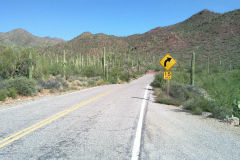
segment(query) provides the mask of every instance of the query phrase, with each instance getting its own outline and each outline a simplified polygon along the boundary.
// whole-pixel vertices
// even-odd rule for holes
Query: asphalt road
[[[37,159],[41,160],[50,159],[97,160],[101,159],[118,160],[122,160],[131,159],[133,146],[142,103],[147,86],[153,79],[153,75],[149,74],[128,84],[101,86],[64,95],[48,97],[24,104],[9,108],[0,109],[0,160],[18,160]],[[229,126],[212,119],[203,119],[198,116],[194,116],[175,107],[153,103],[152,98],[148,101],[148,105],[142,135],[140,159],[164,159],[168,160],[197,159],[240,160],[240,132],[239,128]]]

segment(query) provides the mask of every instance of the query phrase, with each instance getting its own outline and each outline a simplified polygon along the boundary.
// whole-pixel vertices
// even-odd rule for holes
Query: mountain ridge
[[[88,34],[82,34],[69,41],[47,48],[47,51],[62,54],[63,49],[70,53],[75,53],[92,54],[101,53],[104,46],[109,54],[121,54],[129,52],[137,52],[140,54],[149,54],[162,55],[170,51],[174,56],[180,60],[190,59],[192,51],[199,52],[200,58],[203,59],[210,56],[215,61],[220,56],[224,59],[228,58],[235,63],[240,63],[240,62],[232,60],[234,57],[240,60],[240,9],[239,9],[222,14],[213,12],[207,10],[203,10],[193,15],[187,19],[174,25],[163,27],[157,27],[142,34],[136,34],[125,37],[120,37],[103,34],[93,34],[88,32]]]
[[[40,37],[36,36],[21,28],[19,28],[6,32],[0,32],[0,43],[1,45],[12,46],[12,45],[26,47],[43,47],[55,45],[59,43],[65,42],[65,41],[59,38],[44,37]]]
[[[89,32],[85,32],[68,41],[62,42],[51,46],[43,47],[39,50],[39,53],[47,52],[54,54],[62,54],[64,49],[69,54],[94,54],[101,53],[104,46],[108,54],[122,54],[132,52],[136,52],[140,54],[159,55],[161,56],[167,52],[169,52],[181,61],[190,59],[192,51],[198,52],[197,56],[202,56],[198,59],[204,60],[207,56],[216,61],[221,57],[224,59],[230,59],[236,64],[240,62],[233,59],[240,59],[240,9],[224,13],[216,13],[205,9],[205,10],[200,11],[183,21],[166,27],[157,27],[141,34],[135,34],[124,37],[120,37],[112,35],[109,35],[102,33],[93,34]]]

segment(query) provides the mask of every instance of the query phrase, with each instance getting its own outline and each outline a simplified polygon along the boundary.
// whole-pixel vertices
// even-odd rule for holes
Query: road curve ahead
[[[153,80],[153,75],[149,74],[133,81],[129,84],[121,84],[101,86],[64,95],[52,97],[48,97],[31,102],[26,104],[11,108],[0,110],[0,159],[7,160],[17,160],[36,159],[40,160],[51,159],[74,159],[78,160],[95,159],[109,159],[116,160],[131,159],[133,145],[135,137],[139,114],[141,109],[141,105],[147,85]]]

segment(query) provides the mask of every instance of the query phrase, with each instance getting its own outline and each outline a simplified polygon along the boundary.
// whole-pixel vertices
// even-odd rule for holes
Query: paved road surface
[[[97,159],[122,160],[131,159],[133,144],[135,137],[138,119],[146,87],[153,79],[153,75],[147,75],[137,80],[133,81],[129,84],[101,86],[64,95],[52,97],[48,97],[15,107],[0,110],[0,160],[16,160],[37,159],[41,160],[50,159],[64,159],[88,160]],[[174,160],[191,159],[195,160],[204,159],[217,159],[240,160],[240,133],[238,128],[233,128],[222,124],[210,119],[203,119],[197,116],[193,116],[185,112],[181,112],[178,108],[153,103],[150,99],[146,116],[146,122],[144,126],[140,159],[163,159]]]

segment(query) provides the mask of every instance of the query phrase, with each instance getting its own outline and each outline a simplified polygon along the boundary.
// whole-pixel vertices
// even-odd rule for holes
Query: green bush
[[[54,89],[58,90],[63,88],[63,81],[65,80],[58,78],[51,78],[53,79],[43,80],[39,80],[39,82],[44,89]]]
[[[216,106],[213,111],[216,117],[223,118],[227,116],[232,116],[232,115],[236,116],[240,118],[240,116],[238,112],[237,105],[233,103],[235,102],[233,101],[238,100],[240,99],[240,72],[237,70],[232,70],[234,71],[230,71],[222,73],[216,73],[209,75],[205,74],[201,76],[199,75],[198,79],[198,83],[201,87],[205,88],[214,100],[216,104]]]
[[[9,80],[8,84],[8,88],[12,88],[16,90],[18,94],[26,96],[30,96],[35,94],[36,92],[36,82],[33,80],[29,79],[25,77],[17,77],[17,78],[10,80]]]
[[[7,89],[8,83],[8,81],[6,80],[1,80],[0,83],[0,90],[2,90]]]
[[[100,76],[101,75],[101,71],[100,68],[96,68],[93,66],[87,66],[89,67],[84,67],[82,70],[83,75],[87,77],[91,77]]]
[[[172,79],[171,81],[176,83],[183,84],[189,84],[190,82],[190,73],[189,73],[185,71],[175,71],[177,72],[173,72]]]
[[[7,91],[5,90],[0,90],[0,101],[5,101],[7,97]]]
[[[170,89],[169,93],[171,97],[175,98],[183,102],[189,99],[190,98],[201,97],[205,97],[207,96],[207,92],[203,89],[198,87],[184,84],[172,84],[171,86],[170,84]]]
[[[234,100],[233,104],[234,106],[233,110],[234,114],[234,116],[235,116],[240,118],[240,100]]]
[[[196,97],[193,97],[189,99],[183,103],[184,108],[190,110],[192,113],[197,114],[201,114],[203,111],[208,112],[214,112],[214,110],[216,106],[215,102],[213,101],[200,96],[199,97],[195,96]]]
[[[12,97],[13,99],[17,98],[18,94],[16,90],[12,88],[9,88],[8,91],[8,97]]]
[[[170,105],[174,105],[177,106],[181,105],[181,102],[177,101],[177,100],[170,97],[164,96],[156,98],[155,102],[156,101],[158,103]]]
[[[52,76],[60,75],[61,74],[63,69],[61,68],[63,68],[61,64],[55,63],[50,67],[50,74],[54,75]]]
[[[155,102],[163,104],[172,105],[178,106],[181,105],[181,104],[182,103],[177,100],[171,97],[166,95],[166,92],[159,88],[155,88],[154,91],[154,95],[156,96],[155,101]]]
[[[119,82],[121,73],[124,71],[123,68],[117,67],[112,68],[109,72],[109,74],[108,81],[112,84],[120,83]]]
[[[118,79],[115,77],[109,77],[108,82],[111,84],[117,84],[118,83]]]
[[[163,74],[156,74],[154,80],[151,84],[152,87],[163,88],[165,84],[165,80],[163,78]]]
[[[128,73],[122,73],[120,76],[120,80],[127,82],[131,81],[130,80],[130,74]]]

